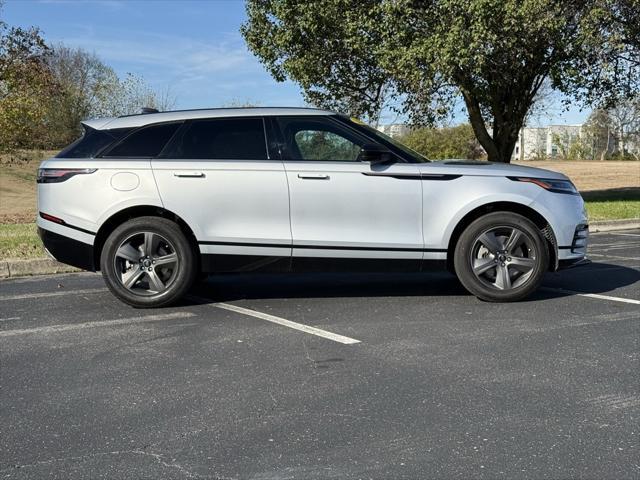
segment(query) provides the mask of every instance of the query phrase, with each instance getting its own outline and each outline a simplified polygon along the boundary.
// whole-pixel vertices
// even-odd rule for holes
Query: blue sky
[[[304,106],[304,101],[297,86],[290,82],[276,83],[258,61],[247,49],[239,32],[239,27],[245,19],[244,1],[238,0],[163,1],[86,0],[6,0],[2,16],[10,25],[39,26],[48,42],[60,42],[94,52],[121,75],[130,72],[140,75],[157,90],[169,90],[176,100],[176,108],[197,108],[227,105],[235,101],[257,103],[264,106]],[[550,119],[543,119],[542,123],[577,123],[586,119],[587,113],[573,109],[568,112],[555,111]],[[466,121],[462,112],[456,116],[456,121]],[[382,120],[393,121],[396,116],[390,115]]]

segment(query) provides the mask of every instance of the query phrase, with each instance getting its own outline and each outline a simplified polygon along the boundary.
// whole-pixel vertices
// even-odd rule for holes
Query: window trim
[[[172,141],[178,132],[182,129],[185,122],[184,120],[174,120],[170,121],[151,123],[135,128],[118,141],[109,145],[100,151],[96,158],[115,159],[151,159],[158,158],[166,148]],[[178,127],[169,138],[159,153],[155,156],[110,156],[108,153],[124,142],[130,137],[140,131],[145,129],[170,124],[178,124]]]
[[[209,117],[181,120],[182,126],[178,128],[172,137],[165,145],[161,152],[154,158],[158,160],[185,161],[205,161],[209,162],[214,161],[241,162],[260,162],[279,161],[281,160],[271,159],[268,144],[266,120],[264,116],[253,115],[251,116],[217,117]],[[261,120],[266,158],[262,159],[258,159],[218,158],[181,158],[165,155],[170,148],[173,147],[178,138],[194,123],[216,120],[224,121],[225,120],[247,120],[245,119],[257,120]],[[173,122],[164,122],[168,124]]]

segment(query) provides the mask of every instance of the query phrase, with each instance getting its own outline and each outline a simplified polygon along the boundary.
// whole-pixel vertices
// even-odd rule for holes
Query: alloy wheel
[[[178,271],[179,261],[175,247],[165,238],[159,234],[147,231],[133,234],[123,241],[115,252],[114,262],[115,270],[122,285],[128,290],[136,295],[147,296],[157,295],[167,290],[175,280]]]
[[[507,226],[498,226],[485,231],[477,237],[470,252],[470,260],[473,273],[482,283],[498,290],[509,290],[524,285],[532,275],[537,264],[537,254],[534,241],[527,233],[518,228]]]

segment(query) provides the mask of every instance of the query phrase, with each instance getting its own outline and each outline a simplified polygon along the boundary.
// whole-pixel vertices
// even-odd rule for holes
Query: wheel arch
[[[547,242],[550,256],[549,269],[553,271],[557,270],[558,265],[557,242],[552,228],[549,221],[539,212],[531,207],[520,203],[507,201],[500,201],[483,204],[473,209],[464,215],[458,222],[453,230],[448,242],[447,253],[447,267],[450,272],[454,270],[453,266],[454,252],[458,241],[463,231],[475,220],[489,213],[496,212],[510,212],[519,214],[532,221],[540,230]]]
[[[126,221],[136,218],[146,216],[165,218],[174,222],[178,225],[194,249],[198,262],[200,261],[199,249],[196,236],[193,231],[185,221],[178,215],[162,207],[150,205],[141,205],[126,208],[115,213],[102,223],[96,234],[93,251],[95,269],[100,270],[100,256],[106,240],[112,231]],[[198,263],[198,269],[201,267]]]

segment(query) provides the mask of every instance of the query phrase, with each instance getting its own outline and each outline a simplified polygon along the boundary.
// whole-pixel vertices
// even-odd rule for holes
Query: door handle
[[[307,174],[298,174],[298,178],[303,179],[326,180],[330,180],[330,176],[327,174],[319,174],[309,173]]]
[[[192,171],[181,171],[177,172],[173,172],[175,177],[186,178],[201,178],[205,176],[206,175],[202,172]]]

